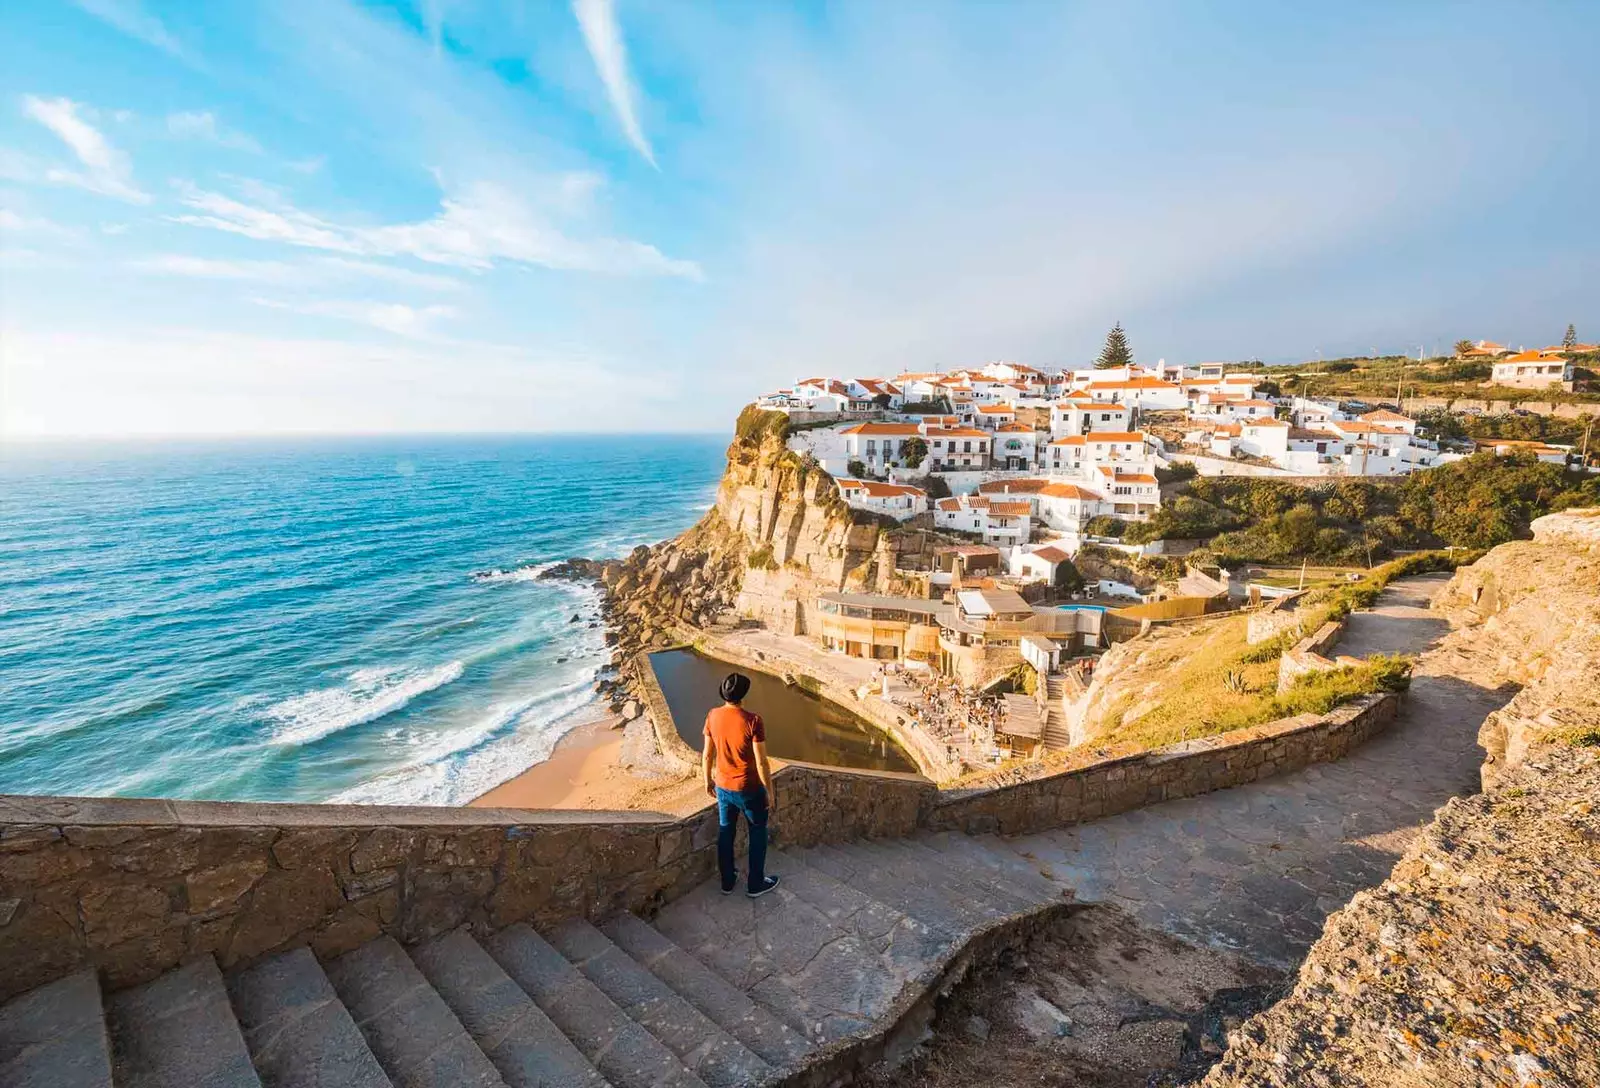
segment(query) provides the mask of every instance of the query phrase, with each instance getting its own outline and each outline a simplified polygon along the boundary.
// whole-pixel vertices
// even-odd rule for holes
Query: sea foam
[[[316,690],[283,700],[267,708],[262,716],[276,727],[270,742],[277,745],[306,745],[353,726],[375,721],[399,710],[418,697],[453,682],[461,676],[464,668],[462,661],[453,661],[443,665],[427,669],[395,667],[365,668],[350,673],[346,683],[337,687]]]

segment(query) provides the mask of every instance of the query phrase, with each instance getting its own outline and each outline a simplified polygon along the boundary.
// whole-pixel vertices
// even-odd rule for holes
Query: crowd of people
[[[907,670],[900,675],[908,686],[890,697],[891,701],[907,710],[929,735],[945,742],[950,760],[961,758],[971,763],[986,762],[996,743],[996,734],[1005,721],[1005,701],[999,696],[966,691],[955,680],[937,673],[923,674]]]

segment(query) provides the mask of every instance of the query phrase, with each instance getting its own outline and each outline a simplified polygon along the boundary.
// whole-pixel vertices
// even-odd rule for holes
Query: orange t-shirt
[[[731,791],[742,792],[761,786],[755,763],[754,742],[765,742],[764,724],[760,716],[733,705],[724,704],[711,710],[706,717],[704,733],[711,743],[714,755],[713,780],[718,787]]]

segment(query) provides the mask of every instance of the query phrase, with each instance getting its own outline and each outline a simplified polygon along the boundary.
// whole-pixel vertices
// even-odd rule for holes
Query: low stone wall
[[[1304,595],[1302,591],[1272,601],[1248,617],[1246,639],[1248,645],[1254,645],[1267,641],[1289,630],[1297,630],[1302,618],[1297,609]]]
[[[1354,659],[1334,660],[1327,656],[1342,634],[1345,626],[1343,620],[1330,620],[1283,653],[1279,660],[1277,691],[1282,692],[1292,686],[1297,678],[1308,673],[1338,668],[1341,664],[1352,663]]]
[[[648,913],[712,876],[717,815],[711,806],[678,820],[656,813],[257,804],[0,796],[0,1001],[88,964],[98,968],[112,988],[141,982],[193,956],[212,952],[225,967],[305,944],[322,956],[338,955],[382,934],[417,942],[465,923],[485,932],[522,920],[544,923],[575,916],[599,919],[623,910]],[[774,775],[774,840],[791,846],[910,834],[935,787],[922,777],[789,764]]]
[[[924,817],[924,826],[938,830],[959,830],[971,834],[1022,834],[1087,821],[1166,800],[1190,796],[1252,782],[1271,775],[1338,758],[1388,726],[1398,713],[1399,696],[1388,693],[1364,697],[1321,716],[1304,715],[1152,750],[1137,751],[1130,745],[1103,749],[1078,763],[1040,765],[1035,777],[994,788],[936,797]]]

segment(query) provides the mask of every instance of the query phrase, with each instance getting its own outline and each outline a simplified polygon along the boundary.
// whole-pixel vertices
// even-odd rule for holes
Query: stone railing
[[[1043,764],[1013,772],[1019,781],[971,791],[951,791],[933,797],[922,821],[926,828],[972,833],[1022,834],[1091,820],[1166,800],[1191,796],[1254,781],[1275,774],[1338,758],[1387,726],[1396,716],[1400,697],[1393,694],[1369,695],[1321,715],[1302,715],[1155,749],[1138,750],[1132,745],[1120,745],[1087,753],[1075,760]]]
[[[1361,665],[1360,659],[1348,657],[1332,658],[1328,655],[1344,632],[1345,620],[1339,619],[1328,621],[1284,651],[1279,660],[1277,691],[1284,692],[1301,676],[1313,672],[1326,671],[1350,665]]]
[[[213,952],[225,967],[293,946],[309,945],[320,955],[337,955],[384,933],[415,942],[465,924],[487,931],[521,920],[544,922],[574,916],[598,919],[622,910],[649,912],[714,874],[717,818],[712,806],[677,820],[657,813],[300,805],[0,796],[0,1000],[86,965],[97,967],[112,987],[141,982],[192,956]],[[774,840],[795,846],[907,834],[915,828],[934,786],[920,777],[789,764],[775,772]]]
[[[658,813],[300,805],[0,796],[0,1000],[85,966],[97,967],[112,988],[140,982],[198,954],[213,953],[225,967],[305,944],[324,957],[342,953],[384,933],[415,942],[465,924],[483,932],[525,919],[539,924],[573,916],[599,919],[622,910],[648,913],[713,875],[717,819],[712,806],[676,820]],[[974,790],[942,791],[922,776],[787,764],[775,773],[774,842],[798,846],[909,834],[919,828],[1020,833],[1089,820],[1159,801],[1221,789],[1341,756],[1395,718],[1397,695],[1368,696],[1324,715],[1293,718],[1149,751],[1101,749],[1067,762],[1034,765]]]

